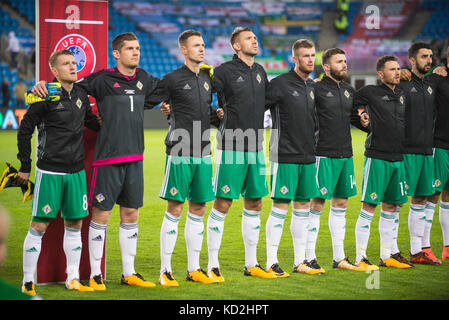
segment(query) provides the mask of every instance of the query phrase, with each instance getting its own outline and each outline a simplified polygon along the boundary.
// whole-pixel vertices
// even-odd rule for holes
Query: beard
[[[419,73],[424,75],[425,74],[430,70],[431,64],[420,65],[418,64],[417,63],[416,68]],[[427,71],[426,69],[427,67]]]
[[[342,81],[346,79],[347,79],[347,73],[342,71],[338,71],[334,69],[330,69],[330,73],[331,77],[338,81]]]

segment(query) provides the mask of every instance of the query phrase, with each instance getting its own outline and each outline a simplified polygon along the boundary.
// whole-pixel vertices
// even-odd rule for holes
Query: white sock
[[[306,253],[306,260],[309,261],[316,259],[316,255],[315,251],[318,234],[320,226],[320,218],[321,212],[310,209],[308,229],[307,230]]]
[[[266,241],[267,259],[266,270],[268,270],[273,264],[278,263],[277,253],[281,238],[282,235],[285,218],[288,210],[283,210],[273,206],[270,213],[266,223]]]
[[[424,233],[425,225],[425,205],[410,204],[410,208],[409,212],[408,221],[410,236],[410,253],[413,255],[419,253],[422,249],[422,241]]]
[[[119,241],[121,250],[122,266],[122,273],[124,277],[130,276],[136,273],[134,266],[134,262],[136,254],[137,246],[138,231],[138,227],[136,223],[120,223],[119,232]]]
[[[199,262],[203,239],[204,229],[203,217],[188,212],[186,221],[185,230],[185,238],[187,250],[188,264],[187,268],[188,272],[192,272],[200,269],[200,262]]]
[[[253,211],[244,209],[242,217],[242,233],[245,249],[245,265],[248,269],[258,265],[257,256],[257,246],[259,238],[260,226],[260,211]]]
[[[67,281],[70,281],[74,279],[79,279],[79,268],[82,250],[81,229],[65,227],[64,232],[63,244],[63,248],[66,258],[66,265]]]
[[[88,242],[89,246],[89,256],[91,272],[90,278],[93,278],[94,276],[101,275],[101,262],[103,255],[105,241],[106,229],[106,225],[96,223],[91,220],[89,228],[89,236],[88,234],[89,240]]]
[[[171,257],[176,243],[178,232],[178,225],[180,220],[181,219],[167,212],[165,212],[160,232],[160,246],[161,264],[161,268],[160,273],[168,272],[172,274],[171,261]]]
[[[379,227],[380,241],[380,258],[383,260],[389,259],[391,256],[391,247],[393,239],[393,233],[394,223],[396,216],[396,212],[388,212],[381,210],[380,215],[378,229]]]
[[[219,264],[218,255],[221,244],[222,237],[224,228],[224,222],[226,215],[213,208],[212,209],[207,220],[207,235],[208,257],[208,270],[211,270],[213,268],[219,268]]]
[[[393,228],[393,237],[391,249],[391,254],[393,255],[400,252],[397,241],[399,228],[399,215],[401,208],[400,206],[397,206],[396,213],[396,217],[394,221]]]
[[[449,243],[449,202],[444,202],[440,201],[439,210],[439,219],[442,230],[443,238],[443,245],[448,247]]]
[[[333,256],[333,261],[338,262],[342,260],[346,257],[344,251],[345,228],[346,222],[345,213],[346,215],[346,208],[335,208],[331,206],[330,209],[328,222],[331,236],[332,240]]]
[[[361,209],[361,211],[357,220],[355,229],[356,243],[356,264],[360,262],[362,258],[366,257],[366,251],[370,234],[370,226],[373,218],[373,214],[365,210]]]
[[[291,227],[290,229],[292,236],[294,252],[294,266],[297,266],[305,261],[305,252],[307,237],[307,227],[308,229],[310,210],[308,209],[292,209]]]
[[[422,241],[422,248],[429,248],[431,247],[430,240],[430,234],[433,221],[434,214],[436,205],[434,203],[427,201],[425,208],[425,218],[426,216],[425,224],[424,233]]]
[[[37,264],[40,253],[41,252],[42,238],[44,234],[37,231],[30,227],[28,232],[25,238],[23,246],[23,284],[30,281],[35,282],[35,273],[37,268]]]

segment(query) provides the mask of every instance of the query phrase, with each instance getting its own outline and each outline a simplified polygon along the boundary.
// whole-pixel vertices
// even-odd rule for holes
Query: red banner
[[[37,40],[36,47],[38,67],[37,80],[52,81],[54,77],[48,65],[48,59],[55,50],[67,49],[74,53],[77,64],[78,80],[96,71],[107,68],[108,36],[108,0],[36,0],[36,7],[37,15],[36,22]],[[50,223],[43,238],[42,247],[37,269],[37,283],[65,282],[66,278],[66,261],[63,249],[64,221],[58,213],[58,218]],[[80,267],[80,279],[87,280],[90,276],[90,267],[88,245],[88,233],[91,216],[91,211],[89,207],[89,217],[83,218],[82,235],[82,242],[83,246]],[[91,166],[96,138],[96,133],[85,128],[84,138],[85,152],[85,166],[87,185],[86,191],[90,189],[91,173]],[[105,253],[102,262],[102,272],[105,277]],[[95,101],[92,97],[91,102],[93,110],[97,112]]]

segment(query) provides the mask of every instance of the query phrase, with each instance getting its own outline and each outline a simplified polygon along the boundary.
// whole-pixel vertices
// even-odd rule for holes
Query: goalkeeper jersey
[[[129,77],[122,74],[115,68],[98,71],[79,81],[78,85],[85,89],[87,93],[95,98],[97,103],[98,111],[102,119],[102,127],[97,138],[92,166],[107,165],[142,160],[144,151],[144,133],[143,128],[144,108],[152,108],[155,104],[151,95],[156,87],[159,79],[153,77],[143,69],[137,68],[134,76]]]

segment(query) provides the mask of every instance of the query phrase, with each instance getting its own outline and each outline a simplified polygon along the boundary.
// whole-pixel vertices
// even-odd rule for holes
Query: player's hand
[[[165,102],[163,102],[160,108],[161,112],[166,116],[170,115],[170,105]]]
[[[436,68],[433,71],[433,73],[437,74],[441,76],[445,77],[447,76],[447,72],[445,67],[444,66],[440,66]]]
[[[360,115],[360,121],[363,127],[368,127],[369,123],[369,117],[367,113],[365,112]]]
[[[313,81],[316,83],[320,82],[322,79],[320,78],[315,78]]]
[[[43,81],[41,80],[34,85],[31,91],[34,94],[42,98],[45,98],[48,94],[47,86],[46,85],[46,81]]]
[[[17,183],[18,181],[19,185],[23,185],[27,183],[29,179],[30,173],[28,173],[18,172],[17,177]]]
[[[401,69],[400,72],[400,77],[401,81],[411,81],[412,78],[410,70],[406,69]]]
[[[224,112],[223,108],[218,108],[216,111],[217,117],[220,119],[218,120],[222,120],[224,116]]]
[[[97,122],[101,128],[102,124],[102,119],[100,115],[98,115],[96,116]]]

